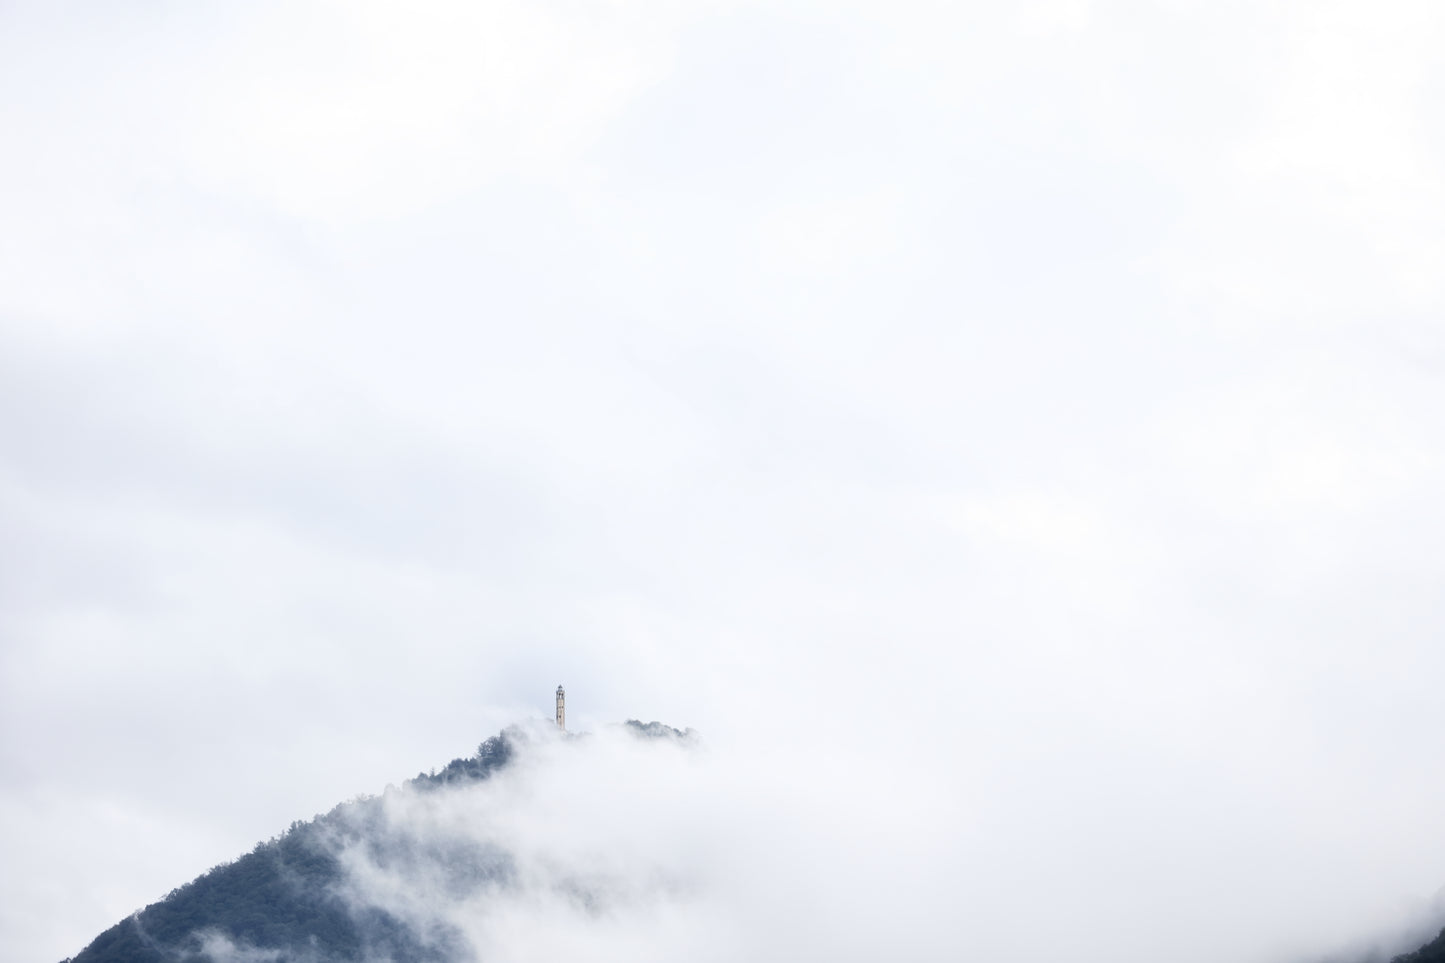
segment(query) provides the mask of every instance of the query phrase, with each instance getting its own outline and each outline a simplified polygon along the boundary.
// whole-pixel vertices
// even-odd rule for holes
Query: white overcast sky
[[[698,728],[719,757],[770,759],[734,791],[826,823],[867,869],[848,885],[928,890],[917,916],[959,915],[927,946],[896,934],[913,958],[1274,963],[1400,933],[1430,916],[1445,864],[1445,13],[1435,1],[801,2],[156,3],[0,5],[0,963],[55,962],[128,913],[290,823],[469,751],[506,723],[550,713],[553,687],[566,683],[574,729],[633,716]]]

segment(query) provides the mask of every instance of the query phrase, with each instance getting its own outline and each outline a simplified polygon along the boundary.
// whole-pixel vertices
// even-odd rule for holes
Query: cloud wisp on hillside
[[[869,810],[862,785],[847,802],[822,803],[818,785],[811,794],[769,768],[776,760],[728,757],[682,734],[648,736],[627,725],[570,737],[541,722],[504,732],[505,762],[482,779],[427,780],[341,805],[302,833],[292,857],[334,859],[336,872],[312,898],[340,902],[361,931],[384,934],[361,950],[378,957],[403,946],[408,957],[453,961],[504,959],[668,960],[798,959],[799,955],[864,960],[901,945],[922,958],[944,958],[986,936],[976,926],[965,935],[927,890],[952,831],[945,821],[894,831],[891,843],[879,838],[880,814]],[[330,960],[336,949],[313,942],[280,948],[231,939],[222,928],[204,927],[178,934],[174,948],[198,946],[220,963],[289,958]],[[934,847],[910,845],[926,834]],[[316,886],[298,876],[292,886]]]
[[[1082,814],[1071,839],[1049,838],[1053,828],[1020,813],[1001,839],[987,839],[983,810],[917,781],[913,765],[898,775],[855,766],[846,782],[810,760],[756,753],[728,754],[670,728],[629,723],[575,736],[540,722],[509,728],[469,758],[376,795],[359,797],[275,839],[100,937],[82,961],[125,959],[126,941],[170,959],[201,951],[217,963],[266,963],[277,960],[403,959],[455,963],[489,959],[706,960],[825,958],[864,961],[902,950],[918,960],[955,959],[971,953],[1092,957],[1094,946],[1122,941],[1115,928],[1135,919],[1141,954],[1167,940],[1165,927],[1138,916],[1140,879],[1119,878],[1132,857],[1109,853],[1123,837],[1110,823]],[[1437,903],[1337,947],[1275,952],[1280,963],[1381,963],[1434,937],[1445,917]],[[1193,936],[1189,959],[1291,934],[1263,917],[1257,931]],[[1065,880],[1034,878],[1029,869],[1045,862],[1070,867]],[[1164,901],[1198,895],[1198,884],[1173,884]],[[1070,852],[1041,856],[1030,831]],[[1215,858],[1232,864],[1244,854],[1229,850]],[[1216,899],[1214,912],[1239,911]]]

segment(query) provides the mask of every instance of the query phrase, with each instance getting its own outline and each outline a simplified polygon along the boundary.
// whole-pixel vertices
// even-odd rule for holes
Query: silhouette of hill
[[[478,881],[505,873],[505,864],[466,853],[388,853],[379,796],[346,802],[308,822],[296,822],[280,836],[258,844],[252,852],[213,869],[101,933],[70,963],[204,963],[219,956],[218,947],[243,946],[262,952],[260,959],[355,960],[364,958],[389,959],[398,963],[438,963],[465,958],[464,946],[452,932],[418,932],[384,909],[358,910],[337,891],[343,875],[337,854],[348,844],[364,844],[387,858],[430,858]],[[474,756],[454,760],[438,772],[422,773],[405,783],[402,792],[427,793],[488,778],[512,759],[517,731],[508,730],[483,742]]]
[[[333,963],[364,960],[397,963],[471,963],[476,957],[471,944],[453,925],[434,917],[404,919],[388,907],[405,907],[405,900],[382,903],[360,899],[350,887],[358,853],[362,865],[379,868],[392,880],[423,881],[426,891],[448,899],[491,898],[483,887],[509,887],[515,872],[510,854],[462,835],[412,832],[385,810],[397,792],[409,799],[447,800],[452,792],[489,779],[512,763],[529,734],[514,726],[484,741],[471,757],[455,759],[438,771],[424,772],[379,796],[357,798],[307,822],[296,821],[282,835],[256,845],[250,853],[214,868],[101,933],[68,963]],[[645,742],[674,741],[685,746],[696,740],[693,731],[630,718],[618,728]],[[1390,963],[1445,963],[1444,931],[1420,948],[1391,958]],[[564,734],[566,741],[588,737]],[[584,886],[575,895],[586,902]]]

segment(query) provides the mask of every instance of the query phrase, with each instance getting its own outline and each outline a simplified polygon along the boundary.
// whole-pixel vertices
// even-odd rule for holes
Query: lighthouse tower
[[[565,730],[565,692],[563,687],[559,685],[556,691],[556,723],[559,729]]]

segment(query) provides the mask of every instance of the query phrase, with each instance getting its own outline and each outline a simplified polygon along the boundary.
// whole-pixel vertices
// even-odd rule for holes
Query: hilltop
[[[380,867],[398,879],[418,881],[418,888],[440,886],[449,899],[473,897],[489,887],[507,887],[516,870],[506,849],[423,830],[395,816],[399,808],[427,806],[428,797],[443,797],[483,783],[511,765],[521,747],[538,740],[537,732],[514,726],[482,742],[473,756],[455,759],[439,770],[424,772],[379,796],[358,797],[308,821],[295,821],[288,829],[231,862],[219,865],[101,933],[68,963],[215,963],[230,959],[275,960],[328,960],[385,959],[398,963],[440,963],[470,959],[474,955],[456,927],[431,919],[420,925],[404,899],[368,899],[357,869]],[[692,732],[630,719],[619,730],[646,741],[665,739],[685,746],[692,741]],[[563,742],[589,738],[563,733]]]
[[[570,836],[541,798],[565,796],[574,774],[590,766],[592,778],[626,789],[612,799],[649,817],[658,804],[644,784],[656,763],[670,757],[681,767],[696,762],[693,732],[630,719],[599,738],[560,732],[551,725],[511,727],[483,741],[474,754],[416,776],[378,795],[357,797],[256,845],[250,852],[211,870],[102,932],[68,963],[321,963],[366,960],[394,963],[465,963],[484,958],[506,958],[479,922],[492,915],[525,939],[559,920],[579,920],[585,934],[615,906],[630,900],[647,908],[696,891],[686,877],[692,860],[627,867],[619,874],[576,852],[600,836],[595,823]],[[1393,958],[1389,963],[1445,963],[1444,932],[1420,948]],[[551,899],[567,906],[568,913],[527,917],[528,909]],[[630,865],[639,836],[608,840]],[[573,814],[595,808],[594,798],[578,792],[563,811]],[[657,938],[650,910],[639,917],[641,946]],[[691,826],[682,846],[663,847],[670,853],[685,853],[696,828]],[[562,781],[528,781],[528,775],[544,770]],[[631,759],[630,777],[615,767],[619,759]],[[1353,963],[1384,963],[1380,955]]]

